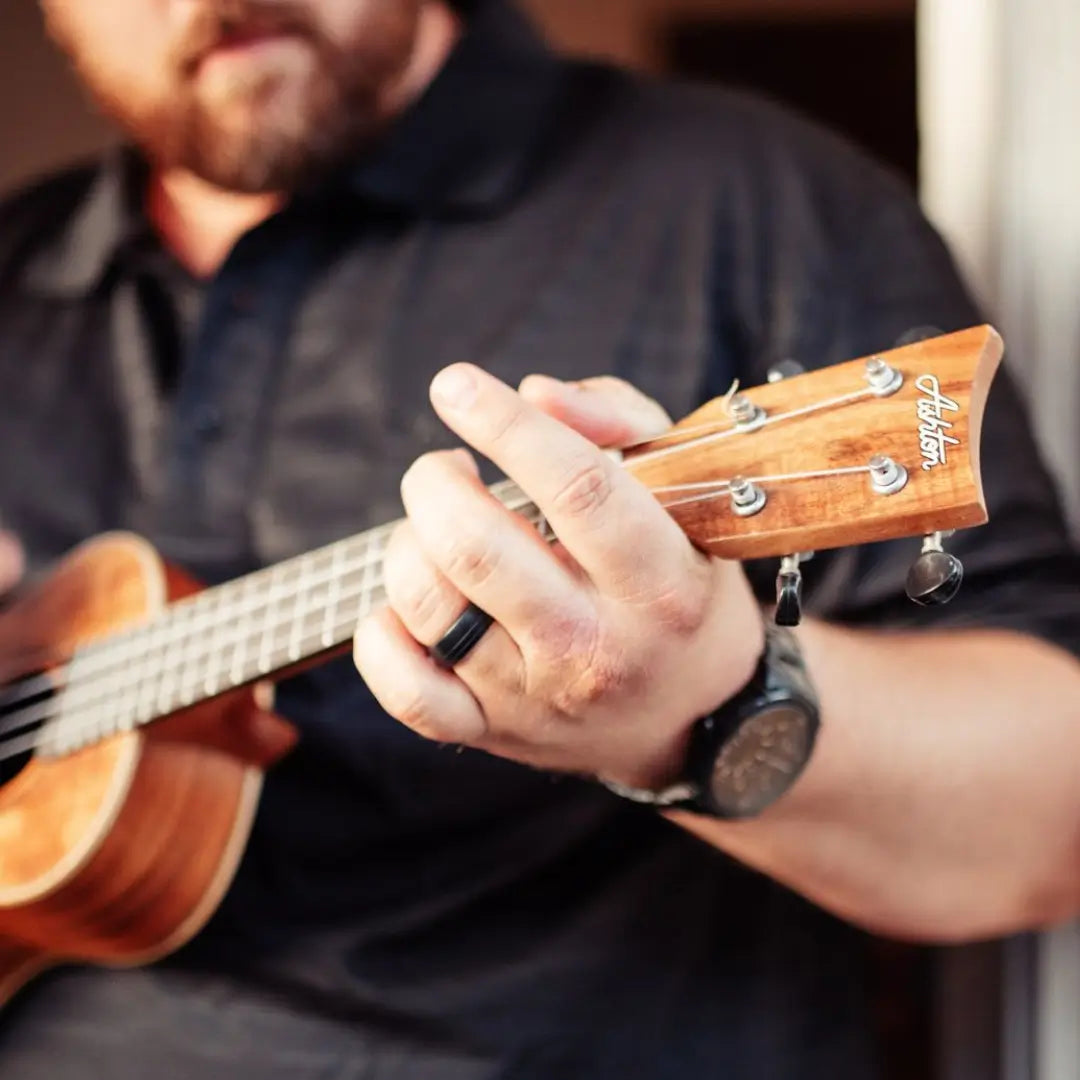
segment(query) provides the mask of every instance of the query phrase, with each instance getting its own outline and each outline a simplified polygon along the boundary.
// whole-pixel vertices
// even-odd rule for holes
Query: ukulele
[[[0,1007],[37,972],[59,963],[142,965],[170,953],[200,931],[227,891],[247,842],[265,770],[289,751],[297,735],[272,709],[272,682],[348,649],[357,621],[384,601],[380,565],[392,524],[314,551],[204,591],[134,534],[107,534],[83,544],[0,615]],[[908,579],[908,593],[921,604],[946,602],[956,592],[963,571],[941,542],[953,530],[986,522],[978,453],[984,405],[1004,348],[996,331],[984,325],[810,373],[793,373],[791,363],[771,372],[769,384],[710,402],[660,437],[622,452],[623,465],[652,492],[699,548],[731,560],[780,556],[776,620],[792,626],[800,615],[800,563],[816,550],[910,536],[925,538]],[[505,481],[491,489],[496,497],[546,531],[538,510],[518,487]]]

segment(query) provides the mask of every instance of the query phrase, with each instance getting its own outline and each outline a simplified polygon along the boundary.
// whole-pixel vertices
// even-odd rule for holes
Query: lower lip
[[[225,43],[214,48],[200,62],[199,69],[204,70],[217,64],[255,59],[294,44],[298,39],[296,35],[282,33],[255,36]]]

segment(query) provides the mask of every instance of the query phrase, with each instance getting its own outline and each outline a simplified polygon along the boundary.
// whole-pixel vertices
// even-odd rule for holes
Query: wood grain
[[[86,960],[110,964],[143,963],[179,946],[200,928],[216,908],[239,863],[256,809],[263,767],[290,748],[296,736],[290,727],[258,704],[259,693],[249,687],[178,715],[148,733],[124,734],[60,760],[35,759],[0,795],[0,1005],[28,978],[48,963]],[[13,678],[27,658],[60,657],[76,644],[144,619],[167,599],[189,593],[194,586],[179,573],[165,570],[147,544],[132,537],[111,535],[76,551],[48,582],[0,619],[0,669]]]
[[[758,479],[769,497],[765,509],[754,517],[736,517],[727,496],[671,508],[672,515],[699,546],[726,558],[743,559],[833,548],[982,524],[987,519],[979,467],[979,442],[987,394],[1004,349],[999,335],[985,325],[879,355],[904,374],[904,386],[890,398],[868,396],[710,442],[686,436],[685,448],[676,453],[650,454],[679,444],[679,437],[661,439],[627,454],[627,467],[665,502],[686,496],[662,493],[670,485],[725,480],[738,476]],[[866,389],[864,358],[744,392],[773,417]],[[960,412],[948,416],[960,445],[950,447],[946,464],[925,471],[920,450],[917,378],[928,373],[939,378],[941,391],[960,406]],[[910,481],[905,489],[889,497],[874,493],[867,473],[776,481],[767,479],[865,466],[876,455],[886,455],[907,468]],[[711,424],[720,430],[733,427],[722,401],[714,401],[675,426],[675,432]]]

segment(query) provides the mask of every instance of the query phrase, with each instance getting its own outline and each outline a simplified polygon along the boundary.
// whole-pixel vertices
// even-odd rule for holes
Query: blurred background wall
[[[1039,435],[1080,523],[1080,141],[1080,4],[1075,0],[918,0],[849,0],[520,0],[558,46],[654,71],[750,86],[795,106],[842,130],[908,177],[951,244],[969,282],[1009,341],[1011,365],[1031,404]],[[1049,935],[971,949],[926,951],[882,946],[880,1022],[893,1047],[897,1080],[1073,1080],[1080,1076],[1080,932],[1069,927]],[[72,79],[44,39],[34,0],[0,0],[0,192],[103,144],[110,136],[106,125],[85,105]]]

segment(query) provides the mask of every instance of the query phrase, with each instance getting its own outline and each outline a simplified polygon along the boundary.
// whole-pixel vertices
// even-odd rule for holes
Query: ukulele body
[[[296,737],[292,727],[269,711],[268,685],[263,684],[222,696],[169,717],[147,729],[117,735],[63,758],[34,758],[0,789],[0,1007],[38,971],[66,961],[138,966],[170,953],[197,933],[217,908],[236,871],[250,832],[265,768],[291,749]],[[129,534],[111,534],[92,541],[73,552],[48,579],[28,592],[0,615],[0,685],[57,665],[79,645],[145,620],[170,601],[199,590],[194,584],[163,563],[149,544]]]

